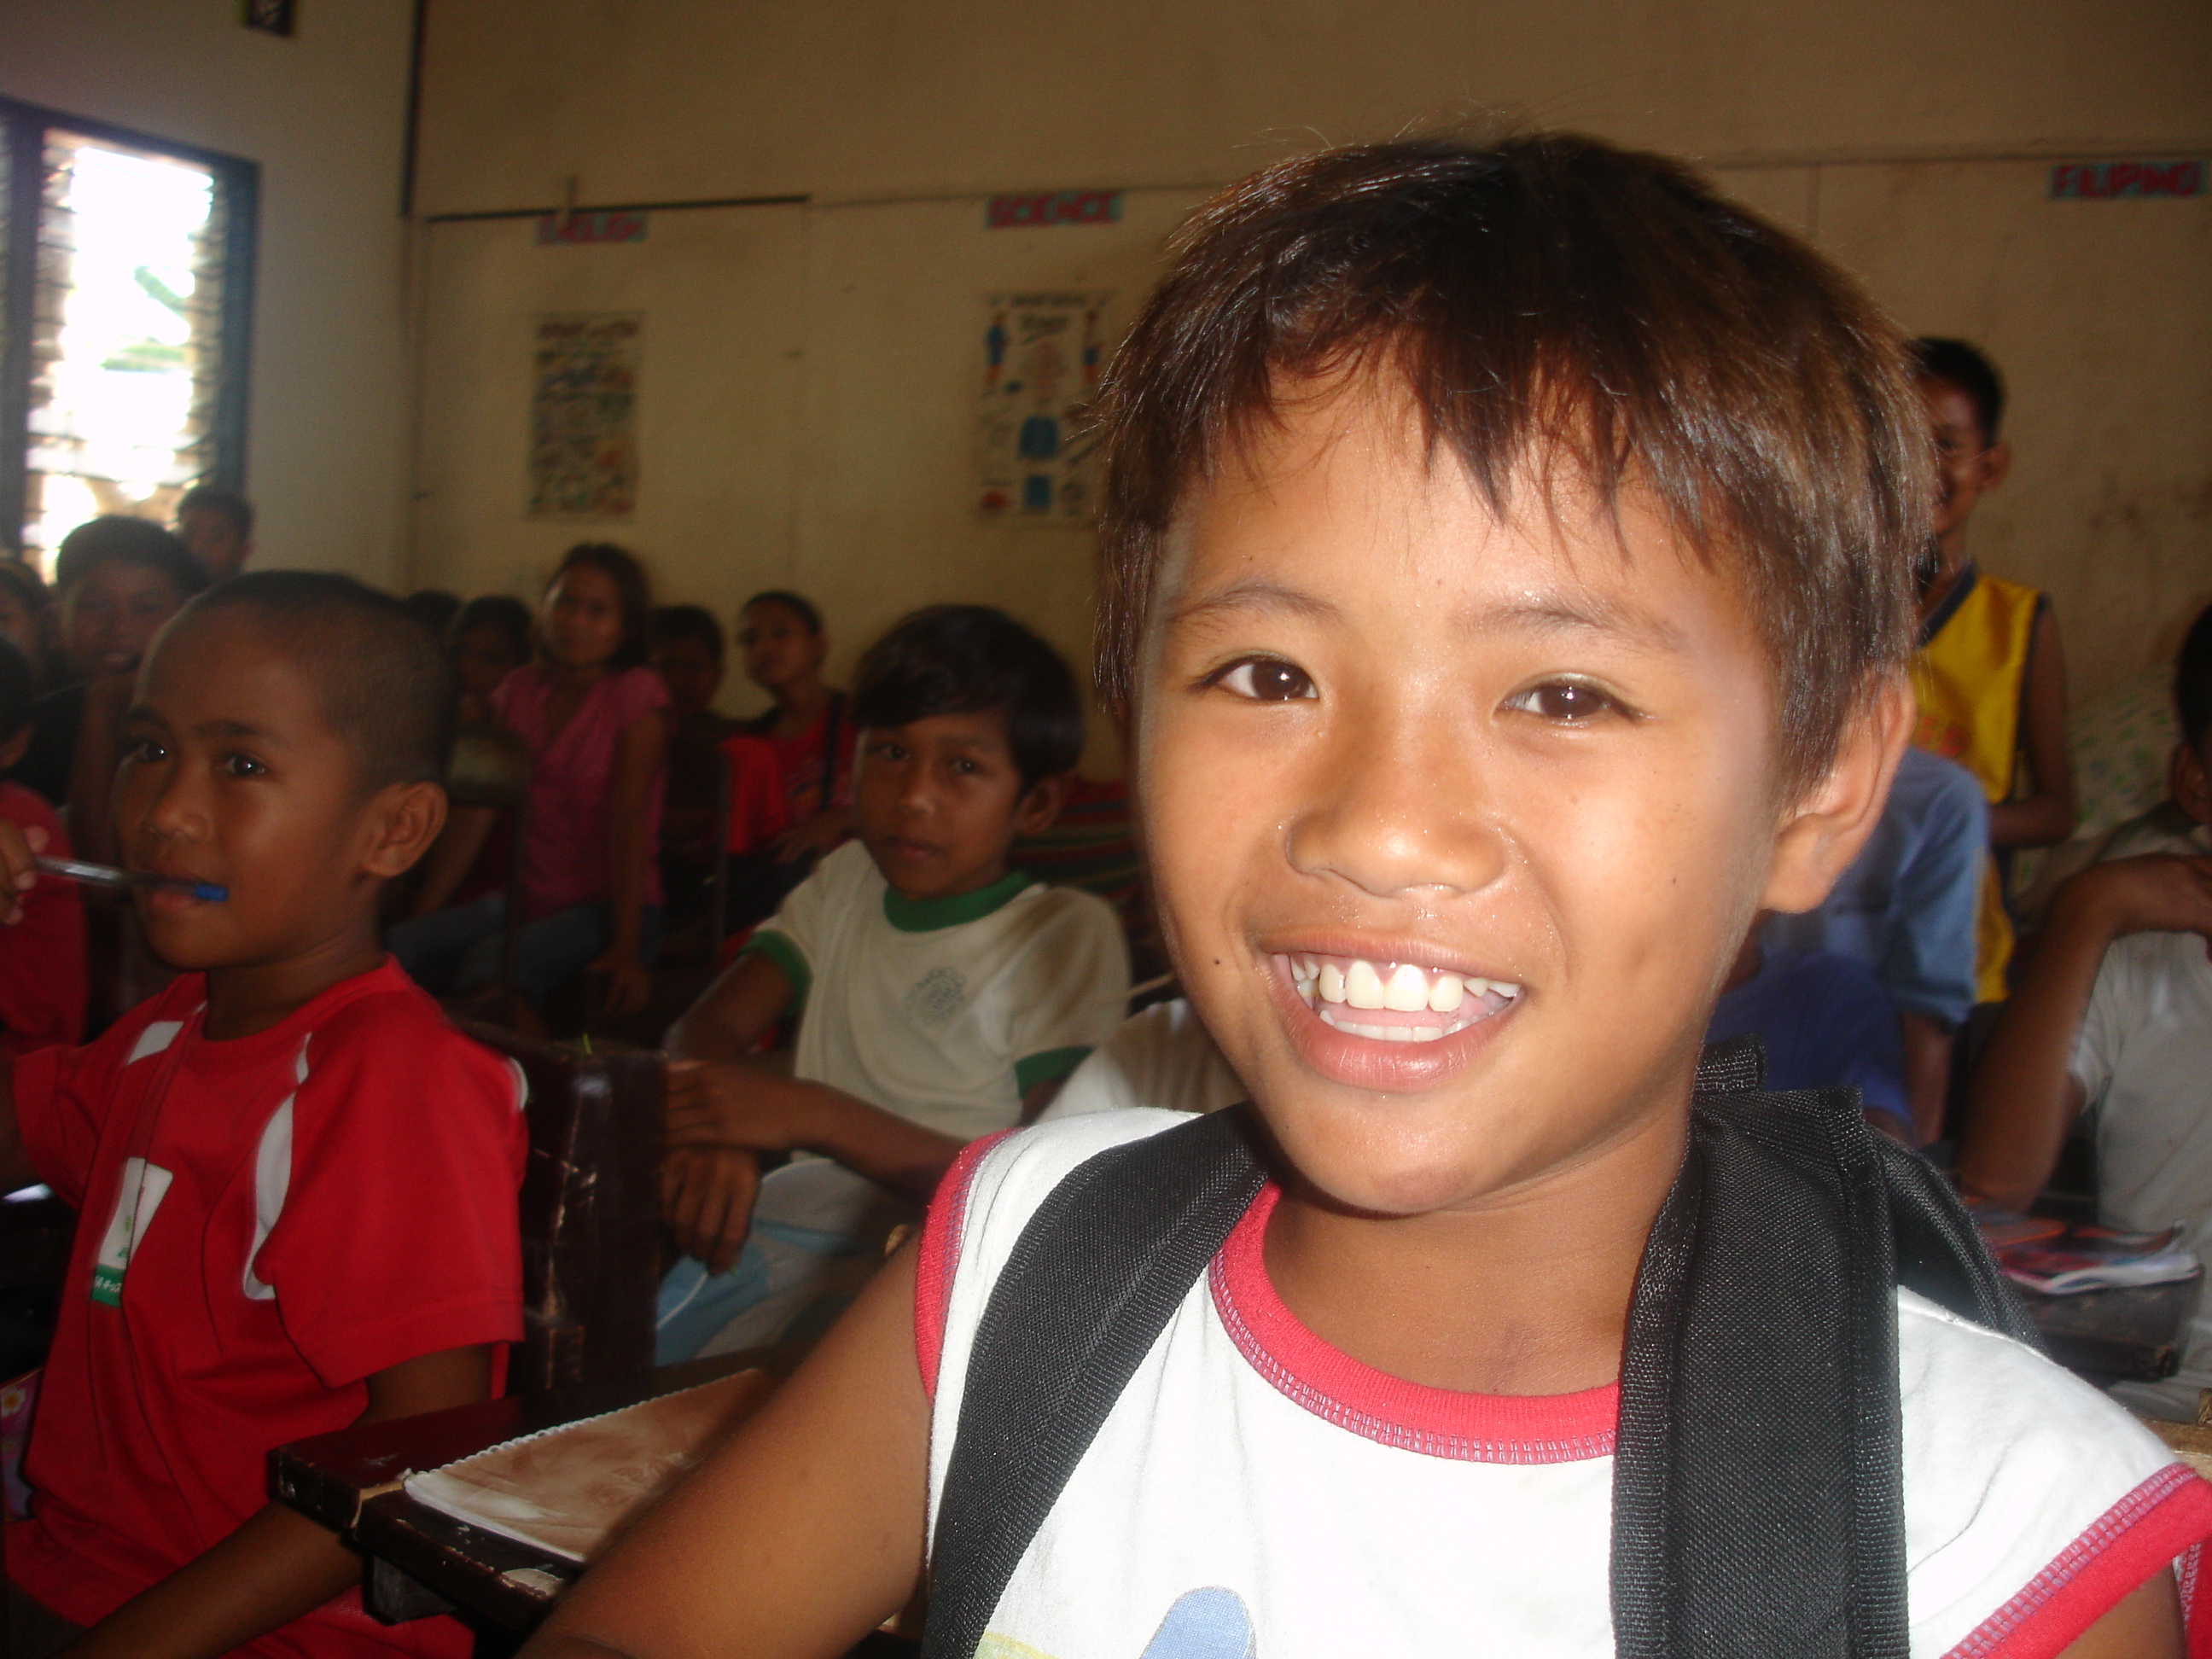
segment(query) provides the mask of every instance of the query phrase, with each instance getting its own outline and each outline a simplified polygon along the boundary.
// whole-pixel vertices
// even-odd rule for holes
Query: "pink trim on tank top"
[[[1280,1194],[1272,1182],[1261,1191],[1213,1260],[1209,1273],[1215,1312],[1245,1358],[1266,1381],[1296,1404],[1338,1426],[1386,1445],[1439,1458],[1502,1464],[1573,1462],[1612,1455],[1620,1407],[1618,1383],[1558,1395],[1503,1395],[1433,1388],[1399,1379],[1352,1358],[1310,1332],[1281,1302],[1267,1274],[1262,1249],[1267,1224]]]

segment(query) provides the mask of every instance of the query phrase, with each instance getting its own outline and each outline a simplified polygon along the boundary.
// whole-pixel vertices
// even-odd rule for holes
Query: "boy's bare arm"
[[[2030,793],[2017,800],[1995,804],[1988,810],[1991,845],[2000,848],[2056,845],[2074,833],[2075,807],[2070,759],[2066,733],[2067,692],[2063,656],[2055,617],[2046,605],[2035,625],[2022,703],[2021,744],[2026,753]]]
[[[765,952],[750,951],[739,957],[668,1030],[664,1044],[672,1057],[693,1060],[733,1061],[741,1059],[790,1005],[793,988],[781,968]]]
[[[2080,1638],[2062,1651],[2057,1659],[2183,1659],[2188,1649],[2179,1595],[2171,1570],[2162,1571],[2123,1600]]]
[[[283,1505],[272,1504],[258,1511],[222,1541],[124,1605],[64,1650],[68,1659],[212,1659],[303,1615],[346,1590],[360,1578],[361,1560],[328,1530]],[[490,1397],[491,1347],[479,1345],[424,1355],[377,1373],[368,1379],[368,1402],[357,1424],[407,1416]]]
[[[679,1249],[720,1273],[734,1262],[746,1236],[759,1178],[757,1153],[733,1142],[732,1138],[749,1132],[744,1124],[755,1104],[750,1086],[763,1076],[739,1066],[720,1080],[703,1077],[713,1066],[671,1076],[684,1079],[684,1090],[672,1089],[671,1148],[663,1167],[663,1212]],[[846,1115],[846,1136],[831,1156],[919,1203],[927,1201],[961,1144],[833,1091],[823,1090],[822,1112]],[[1020,1123],[1032,1123],[1058,1094],[1065,1078],[1040,1081],[1024,1093]],[[814,1089],[820,1085],[781,1084],[784,1088]],[[738,1097],[720,1098],[720,1083]]]
[[[2093,866],[2062,886],[2034,955],[2000,1017],[1971,1083],[1959,1160],[1960,1180],[1968,1191],[2016,1209],[2027,1208],[2048,1179],[2068,1132],[2083,1104],[2082,1091],[2069,1070],[2074,1048],[2105,952],[2117,939],[2143,931],[2190,931],[2212,939],[2212,858],[2154,855]]]
[[[963,1144],[823,1084],[781,1078],[753,1066],[678,1062],[670,1066],[667,1128],[670,1146],[734,1146],[762,1152],[806,1151],[829,1158],[917,1202],[926,1201]]]
[[[1913,1116],[1917,1144],[1925,1146],[1940,1138],[1949,1085],[1954,1038],[1951,1029],[1929,1016],[1909,1013],[1899,1016],[1906,1098]]]
[[[523,1651],[528,1659],[753,1659],[842,1653],[908,1601],[921,1575],[926,1521],[928,1409],[917,1370],[914,1339],[915,1251],[911,1244],[896,1254],[769,1404],[592,1567]]]

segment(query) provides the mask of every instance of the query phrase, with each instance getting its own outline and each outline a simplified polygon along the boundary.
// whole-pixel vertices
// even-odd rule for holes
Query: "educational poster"
[[[594,313],[539,317],[536,324],[532,403],[530,513],[535,516],[623,520],[634,512],[636,486],[635,404],[642,321],[638,313]]]
[[[1038,525],[1088,525],[1093,514],[1095,489],[1094,441],[1086,423],[1090,405],[1097,391],[1105,346],[1102,314],[1111,295],[1103,291],[1041,291],[988,295],[982,313],[975,502],[983,518]]]

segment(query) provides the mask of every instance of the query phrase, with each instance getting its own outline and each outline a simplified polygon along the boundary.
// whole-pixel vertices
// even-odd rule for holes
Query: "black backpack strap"
[[[2041,1352],[2045,1340],[1990,1252],[1955,1189],[1926,1158],[1881,1134],[1872,1134],[1889,1189],[1898,1282],[1960,1317],[2005,1334]]]
[[[1729,1092],[1698,1096],[1684,1164],[1653,1227],[1632,1298],[1624,1360],[1613,1488],[1612,1597],[1617,1652],[1625,1659],[1790,1654],[1796,1659],[1905,1659],[1907,1650],[1901,1451],[1889,1202],[1881,1165],[1853,1095]]]
[[[1256,1195],[1265,1179],[1243,1109],[1233,1108],[1095,1155],[1062,1180],[1031,1217],[993,1289],[975,1335],[931,1553],[931,1601],[922,1647],[923,1659],[970,1659],[1017,1565],[1124,1388],[1186,1295]]]

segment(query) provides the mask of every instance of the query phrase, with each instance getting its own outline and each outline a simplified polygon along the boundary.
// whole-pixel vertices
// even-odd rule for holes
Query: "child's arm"
[[[709,1061],[733,1061],[742,1058],[791,1005],[795,989],[782,967],[766,951],[750,949],[730,965],[668,1030],[664,1045],[672,1057]]]
[[[744,1066],[679,1066],[671,1072],[668,1132],[672,1145],[663,1166],[663,1211],[679,1249],[720,1273],[734,1262],[746,1236],[759,1179],[758,1151],[802,1149],[817,1152],[918,1202],[926,1201],[963,1145],[822,1085],[791,1081]],[[1020,1123],[1032,1123],[1060,1091],[1064,1077],[1036,1083],[1024,1094]]]
[[[210,1659],[309,1613],[359,1581],[362,1561],[330,1531],[286,1507],[271,1503],[199,1557],[123,1605],[65,1650],[67,1659]],[[368,1379],[368,1405],[356,1422],[368,1424],[489,1398],[493,1351],[487,1344],[427,1354],[375,1373]]]
[[[2026,1209],[2047,1181],[2072,1122],[2084,1104],[2082,1090],[2069,1066],[2105,952],[2118,938],[2144,931],[2191,932],[2212,938],[2212,858],[2158,856],[2122,860],[2092,866],[2065,883],[2054,901],[2044,933],[2017,988],[2001,1014],[1971,1083],[1959,1161],[1960,1177],[1968,1191],[2015,1209]]]
[[[690,1659],[708,1654],[736,1659],[843,1653],[908,1601],[921,1574],[926,1522],[928,1407],[918,1373],[914,1334],[915,1249],[900,1249],[768,1405],[593,1565],[524,1650],[527,1659]]]
[[[1899,1016],[1905,1093],[1913,1117],[1916,1146],[1925,1146],[1940,1138],[1948,1091],[1954,1039],[1950,1028],[1931,1016],[1908,1012]]]
[[[2075,800],[2067,733],[2067,691],[2063,659],[2055,616],[2046,604],[2035,623],[2022,701],[2021,746],[2026,752],[2030,793],[2016,800],[1995,804],[1989,808],[1990,843],[1998,848],[2054,845],[2069,838],[2075,830]]]
[[[642,914],[648,883],[649,862],[654,852],[647,830],[653,791],[665,764],[669,742],[668,722],[662,710],[653,709],[632,722],[621,734],[611,783],[609,869],[612,937],[607,949],[592,966],[610,975],[603,1012],[612,1016],[634,1012],[649,1000],[653,985],[642,955]]]
[[[2184,1659],[2188,1649],[2179,1598],[2172,1571],[2161,1571],[2123,1600],[2057,1656],[2057,1659]]]

